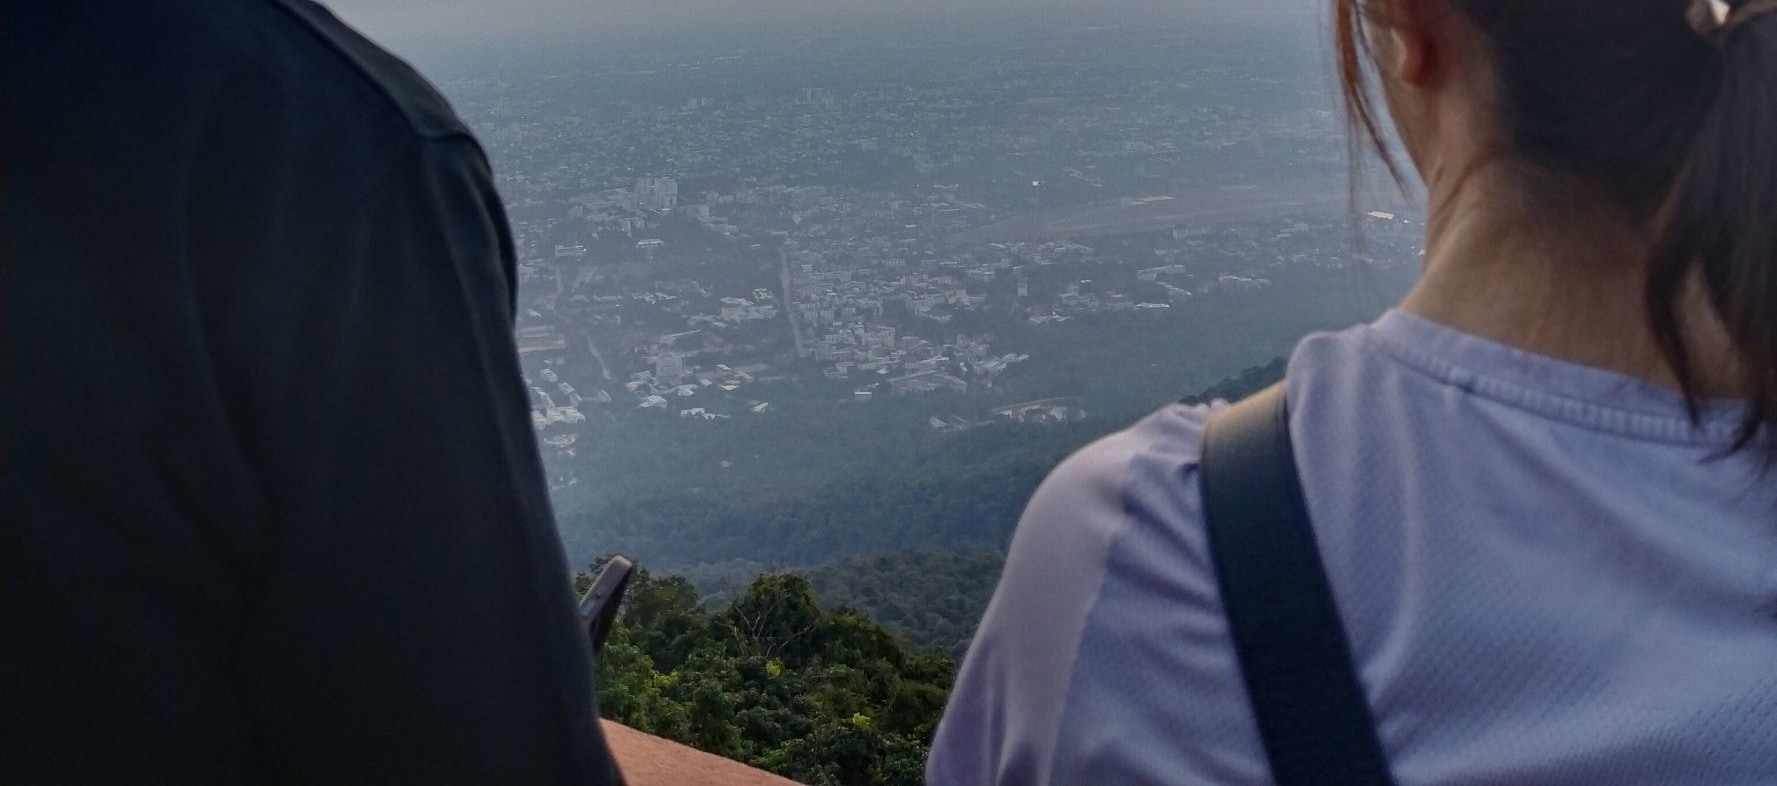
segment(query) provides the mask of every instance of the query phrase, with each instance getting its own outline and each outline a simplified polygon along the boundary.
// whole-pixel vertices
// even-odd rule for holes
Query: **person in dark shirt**
[[[515,289],[513,245],[482,149],[440,96],[413,71],[306,0],[14,0],[0,5],[2,235],[0,239],[0,423],[0,782],[619,782],[596,720],[591,672],[533,435],[512,336]]]

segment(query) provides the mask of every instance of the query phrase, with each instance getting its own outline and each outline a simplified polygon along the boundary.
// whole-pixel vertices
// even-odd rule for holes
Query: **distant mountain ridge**
[[[896,634],[917,650],[936,650],[960,660],[997,583],[1005,559],[1003,551],[986,548],[954,550],[920,549],[837,561],[806,572],[818,602],[826,610],[853,608]]]
[[[917,650],[939,650],[960,661],[996,586],[1005,558],[1002,548],[916,549],[865,557],[841,559],[805,572],[820,604],[826,609],[852,608],[900,636]],[[1209,388],[1189,401],[1239,400],[1283,379],[1285,362],[1279,358],[1266,366],[1256,367]]]
[[[769,566],[818,566],[837,559],[875,555],[916,548],[1003,549],[1028,499],[1049,472],[1071,453],[1126,422],[1110,416],[1072,423],[1045,425],[1000,424],[936,437],[923,455],[887,466],[853,466],[810,487],[742,487],[708,495],[687,491],[614,501],[599,512],[597,521],[572,516],[568,528],[608,543],[623,543],[632,557],[670,569],[732,561]],[[1189,400],[1239,399],[1282,378],[1285,363],[1281,358],[1214,385]]]

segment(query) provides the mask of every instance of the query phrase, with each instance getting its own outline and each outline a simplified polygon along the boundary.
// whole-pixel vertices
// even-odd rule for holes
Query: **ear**
[[[1455,11],[1442,0],[1373,0],[1371,6],[1379,23],[1371,32],[1378,64],[1393,81],[1408,87],[1426,87],[1437,81],[1446,43],[1448,15]]]
[[[1391,40],[1390,53],[1393,60],[1391,64],[1395,79],[1405,85],[1413,87],[1427,87],[1435,80],[1436,45],[1430,30],[1418,26],[1406,27],[1393,27],[1388,33]]]

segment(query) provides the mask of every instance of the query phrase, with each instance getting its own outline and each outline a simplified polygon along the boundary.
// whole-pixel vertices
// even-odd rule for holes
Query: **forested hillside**
[[[854,608],[898,635],[911,646],[921,650],[935,650],[960,659],[991,596],[1004,563],[1003,552],[993,549],[911,550],[870,557],[841,560],[812,570],[807,575],[819,604],[825,609]]]
[[[702,609],[695,589],[682,577],[656,577],[640,570],[631,585],[623,614],[599,660],[599,701],[602,715],[631,727],[767,769],[811,786],[918,786],[931,739],[955,675],[955,662],[943,653],[909,651],[890,633],[853,610],[821,611],[805,578],[794,574],[764,574],[724,609]]]

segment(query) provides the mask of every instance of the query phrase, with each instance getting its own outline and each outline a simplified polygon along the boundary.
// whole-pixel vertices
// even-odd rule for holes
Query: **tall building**
[[[657,356],[655,364],[655,375],[657,382],[675,382],[684,377],[686,371],[683,354],[667,352]]]
[[[638,209],[669,211],[677,208],[678,188],[676,179],[668,177],[644,177],[636,179],[635,194]]]

